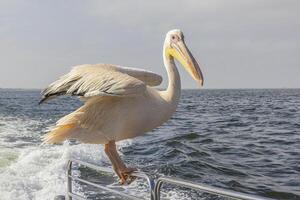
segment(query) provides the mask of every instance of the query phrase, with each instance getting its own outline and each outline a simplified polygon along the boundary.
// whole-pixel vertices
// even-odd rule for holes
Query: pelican
[[[84,100],[84,104],[73,112],[61,118],[51,130],[43,138],[43,142],[51,144],[62,142],[67,139],[75,139],[85,143],[100,144],[104,144],[104,150],[110,161],[116,174],[119,178],[121,184],[128,183],[131,178],[130,174],[137,169],[128,167],[123,163],[117,151],[116,142],[141,135],[159,126],[169,119],[176,109],[180,98],[181,90],[181,84],[179,72],[175,64],[175,59],[179,62],[199,85],[203,86],[203,75],[197,62],[185,44],[183,32],[176,29],[168,32],[165,39],[163,49],[163,59],[168,77],[168,85],[166,90],[162,91],[157,90],[152,86],[158,86],[162,81],[162,77],[152,72],[144,70],[108,64],[88,64],[76,66],[67,74],[61,77],[42,91],[41,103],[61,95],[68,95],[77,96]]]

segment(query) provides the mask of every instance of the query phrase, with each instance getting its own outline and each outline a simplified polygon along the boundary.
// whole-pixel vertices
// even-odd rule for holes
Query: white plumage
[[[61,77],[42,92],[42,98],[41,103],[57,96],[64,95],[68,95],[79,96],[85,100],[84,105],[68,115],[60,119],[52,130],[44,138],[44,143],[56,143],[71,138],[79,140],[86,143],[105,144],[105,151],[110,159],[114,168],[122,183],[124,183],[132,169],[128,168],[124,165],[116,151],[115,142],[121,140],[138,136],[157,127],[170,118],[173,113],[176,109],[180,96],[181,87],[179,74],[174,62],[174,58],[178,60],[186,69],[194,79],[203,85],[203,79],[201,71],[196,61],[185,45],[182,32],[178,30],[172,30],[167,34],[164,46],[163,57],[169,80],[168,88],[164,91],[159,91],[151,87],[159,85],[162,81],[162,77],[152,72],[138,69],[105,64],[87,65],[82,65],[74,67],[69,73]]]
[[[42,92],[43,97],[41,103],[51,97],[62,95],[73,95],[85,97],[100,96],[120,96],[133,95],[138,94],[142,92],[146,89],[146,85],[153,86],[157,86],[163,81],[161,76],[149,71],[138,69],[113,65],[103,64],[99,64],[91,65],[87,64],[74,67],[69,73],[61,77]]]

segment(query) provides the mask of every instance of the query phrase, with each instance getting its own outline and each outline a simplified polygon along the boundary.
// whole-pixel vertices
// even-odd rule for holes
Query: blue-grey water
[[[140,170],[153,174],[167,175],[238,191],[279,199],[300,199],[300,89],[250,89],[248,90],[184,90],[177,111],[170,120],[160,127],[140,137],[120,142],[119,149],[125,162],[133,166],[137,166]],[[109,166],[109,162],[104,153],[101,145],[80,144],[75,142],[66,142],[62,145],[40,146],[41,142],[40,136],[47,132],[47,128],[54,124],[56,120],[80,106],[81,102],[75,98],[63,97],[40,106],[38,102],[40,97],[38,90],[20,90],[0,89],[0,199],[53,199],[55,195],[65,193],[65,169],[68,158],[73,157],[100,165]],[[199,193],[167,186],[164,193],[164,198],[175,199],[217,199],[219,198]],[[95,189],[82,185],[77,184],[73,187],[79,193],[90,199],[98,199],[112,197],[107,194],[97,194]],[[79,166],[76,170],[77,175],[100,183],[102,175]],[[139,180],[124,189],[132,188],[133,194],[146,196],[145,184]],[[116,182],[116,178],[112,180],[103,180]],[[133,188],[137,186],[142,192]]]

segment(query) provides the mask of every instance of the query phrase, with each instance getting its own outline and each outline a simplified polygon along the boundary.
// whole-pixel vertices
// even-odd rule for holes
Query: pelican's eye
[[[172,38],[172,40],[175,40],[176,37],[173,35]]]

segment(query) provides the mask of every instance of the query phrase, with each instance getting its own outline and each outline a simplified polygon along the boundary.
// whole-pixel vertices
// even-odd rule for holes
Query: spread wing
[[[162,77],[161,76],[150,71],[145,70],[141,69],[128,67],[113,65],[103,65],[102,63],[102,66],[107,66],[105,67],[112,69],[110,70],[115,70],[129,75],[138,79],[144,82],[146,85],[151,86],[156,86],[160,85],[162,81]],[[98,66],[100,65],[95,65]]]
[[[123,67],[114,65],[100,64],[95,65],[82,65],[74,67],[69,73],[61,77],[56,81],[50,84],[46,89],[42,91],[42,98],[40,102],[41,104],[45,101],[61,95],[68,95],[84,97],[101,96],[123,96],[138,95],[143,93],[146,89],[146,85],[153,86],[159,85],[162,81],[162,77],[152,72],[147,71],[133,68]]]

